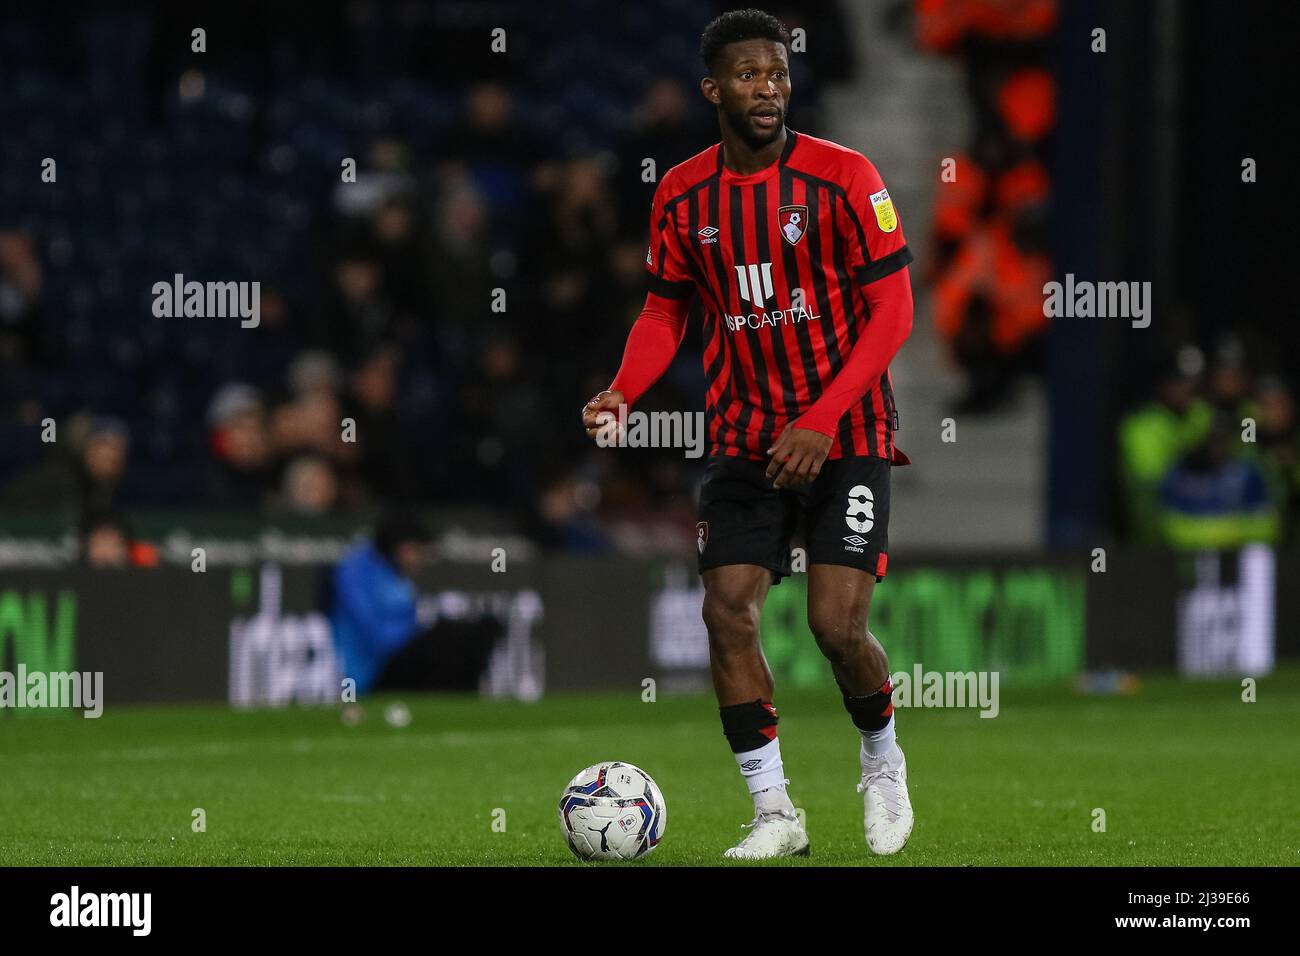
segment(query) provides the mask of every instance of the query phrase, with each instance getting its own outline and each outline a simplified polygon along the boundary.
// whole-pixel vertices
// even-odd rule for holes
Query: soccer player
[[[779,20],[757,9],[723,13],[702,34],[703,95],[717,110],[722,140],[668,172],[657,187],[650,218],[649,293],[626,343],[622,364],[611,386],[591,399],[581,412],[588,435],[594,438],[623,404],[633,405],[667,369],[680,343],[693,296],[702,299],[709,457],[702,485],[697,540],[713,681],[724,732],[755,803],[755,816],[747,834],[726,856],[750,860],[809,853],[809,841],[785,787],[772,676],[760,647],[758,625],[767,590],[791,572],[790,542],[801,518],[808,548],[808,621],[858,732],[866,843],[875,854],[894,854],[905,845],[913,825],[904,757],[896,741],[887,657],[867,625],[873,587],[886,575],[891,466],[909,461],[893,444],[897,424],[888,365],[911,330],[912,299],[907,266],[912,258],[888,192],[872,164],[860,152],[789,129],[784,122],[791,91],[788,32]]]

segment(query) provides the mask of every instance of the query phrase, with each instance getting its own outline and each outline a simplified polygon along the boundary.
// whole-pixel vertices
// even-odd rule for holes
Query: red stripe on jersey
[[[794,414],[809,406],[822,391],[807,322],[798,322],[782,326],[781,331],[793,394]],[[804,288],[800,277],[799,258],[793,245],[781,238],[771,251],[777,285],[789,289],[793,298],[795,290]],[[778,211],[794,205],[794,180],[788,169],[783,168],[776,183]]]
[[[731,424],[737,440],[729,453],[752,453],[757,435],[755,430],[761,426],[763,414],[759,406],[762,399],[762,388],[755,366],[754,349],[749,335],[726,336],[733,350],[735,366],[740,374],[733,376],[731,401],[724,411],[724,418]],[[744,221],[733,217],[729,189],[719,181],[709,187],[709,218],[720,230],[719,241],[714,244],[710,258],[716,285],[728,315],[736,308],[740,292],[738,275],[730,271],[729,261],[735,253],[723,247],[723,238],[738,232],[743,237]]]

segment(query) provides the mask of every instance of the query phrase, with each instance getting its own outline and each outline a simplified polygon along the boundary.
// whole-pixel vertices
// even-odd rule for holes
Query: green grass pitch
[[[370,700],[361,726],[346,728],[333,708],[235,712],[222,707],[112,708],[96,721],[66,714],[0,713],[0,862],[12,865],[354,865],[578,865],[561,840],[555,811],[561,789],[577,770],[600,759],[623,759],[645,768],[662,785],[669,821],[660,848],[635,866],[718,864],[752,810],[708,697],[676,697],[643,704],[637,687],[622,695],[554,696],[534,705],[453,697],[407,697],[414,720],[402,730],[384,724],[382,700]],[[1239,682],[1148,679],[1134,698],[1081,697],[1070,688],[1003,689],[999,717],[981,720],[975,710],[899,710],[899,738],[906,751],[917,824],[908,848],[895,858],[873,858],[864,845],[857,782],[857,738],[828,677],[825,692],[777,694],[783,750],[792,797],[805,810],[813,855],[784,865],[1300,865],[1300,669],[1292,667],[1259,681],[1257,703],[1243,703]],[[206,812],[206,833],[190,828],[195,807]],[[1105,832],[1093,832],[1093,808],[1105,810]]]

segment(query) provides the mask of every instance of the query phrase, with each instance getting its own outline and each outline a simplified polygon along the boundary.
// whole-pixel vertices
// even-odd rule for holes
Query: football
[[[559,806],[559,820],[566,842],[575,855],[584,860],[628,860],[642,857],[652,851],[662,838],[666,825],[666,806],[660,789],[649,775],[634,765],[618,761],[603,761],[581,771],[564,787]]]

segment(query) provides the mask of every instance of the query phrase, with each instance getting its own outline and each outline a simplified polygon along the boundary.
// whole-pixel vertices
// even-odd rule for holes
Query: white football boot
[[[751,823],[744,825],[749,831],[738,845],[725,851],[724,857],[729,859],[758,860],[786,856],[809,856],[809,839],[797,816],[781,812],[760,813]]]
[[[861,752],[862,779],[857,788],[858,792],[864,794],[864,822],[866,842],[872,852],[879,855],[887,855],[899,852],[907,843],[913,827],[914,817],[906,781],[906,761],[900,748],[896,744],[893,752],[879,759],[873,759]]]

